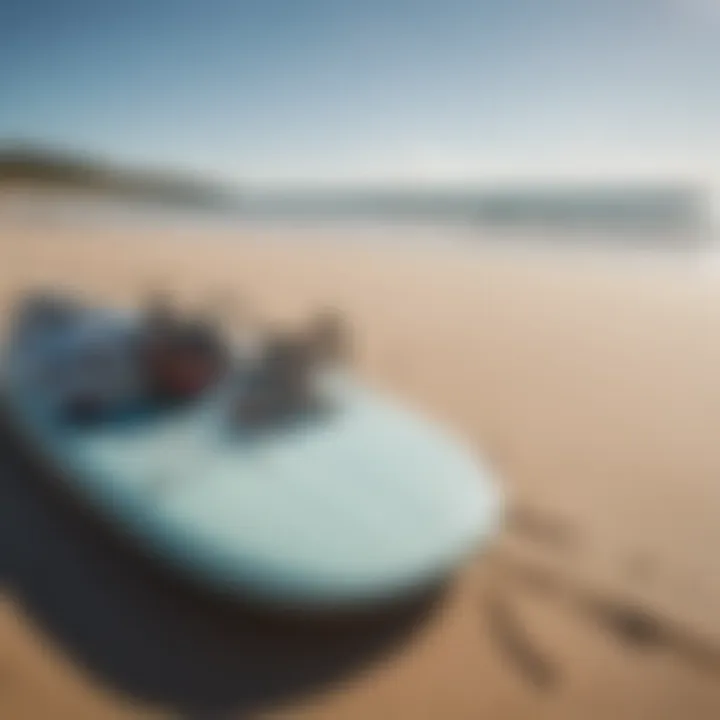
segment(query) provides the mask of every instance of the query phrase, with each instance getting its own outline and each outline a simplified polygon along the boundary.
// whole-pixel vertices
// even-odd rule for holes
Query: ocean
[[[644,187],[634,186],[457,190],[250,190],[241,194],[218,197],[212,203],[176,204],[121,199],[68,191],[6,190],[0,192],[0,206],[5,217],[57,224],[94,224],[194,230],[209,228],[228,230],[269,229],[291,231],[300,237],[306,234],[331,237],[396,242],[403,240],[473,241],[522,237],[567,242],[584,240],[606,243],[697,245],[714,236],[707,199],[698,188],[668,185]]]

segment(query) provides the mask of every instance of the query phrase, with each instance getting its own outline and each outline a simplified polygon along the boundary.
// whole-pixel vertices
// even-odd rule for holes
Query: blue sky
[[[196,169],[216,178],[263,181],[450,183],[502,179],[688,175],[720,179],[720,0],[301,0],[5,0],[0,3],[0,138],[40,141],[63,147],[84,149],[129,162]]]

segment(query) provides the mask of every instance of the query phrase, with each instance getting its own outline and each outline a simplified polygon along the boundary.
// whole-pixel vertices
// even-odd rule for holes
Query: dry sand
[[[191,306],[209,290],[225,288],[270,318],[293,321],[321,304],[342,308],[355,328],[358,368],[370,379],[445,422],[481,449],[504,481],[512,506],[507,531],[492,554],[464,570],[441,603],[410,631],[367,659],[339,670],[331,680],[302,679],[303,654],[266,659],[269,666],[291,662],[292,690],[258,689],[251,703],[229,695],[213,709],[206,693],[191,711],[178,684],[193,681],[161,663],[190,651],[174,635],[138,637],[132,645],[133,615],[123,621],[99,599],[73,595],[74,576],[34,580],[48,569],[47,550],[62,533],[50,507],[38,512],[16,481],[4,483],[0,527],[16,528],[0,536],[0,582],[7,594],[0,611],[0,718],[89,719],[168,716],[227,717],[236,698],[239,715],[285,718],[458,718],[699,719],[720,717],[720,443],[720,291],[715,274],[690,261],[649,263],[577,254],[365,247],[273,241],[258,230],[244,236],[142,233],[116,229],[98,233],[6,225],[0,240],[0,302],[4,305],[26,287],[60,283],[112,301],[131,303],[158,282],[172,288]],[[145,684],[122,678],[138,646],[152,659]],[[98,628],[128,623],[117,645]],[[106,595],[120,608],[123,585]],[[47,526],[38,537],[33,525],[41,514]],[[97,595],[103,581],[82,577]],[[626,607],[640,608],[637,618],[621,615]],[[239,674],[227,687],[244,686]]]

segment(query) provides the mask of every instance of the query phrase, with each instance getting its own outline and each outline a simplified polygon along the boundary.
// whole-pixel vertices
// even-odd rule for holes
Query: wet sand
[[[0,305],[5,308],[22,289],[59,283],[117,303],[134,303],[152,286],[170,287],[191,307],[218,287],[236,297],[235,318],[248,311],[279,322],[294,322],[317,307],[331,305],[346,313],[354,328],[358,369],[371,381],[448,424],[477,447],[504,480],[511,506],[506,532],[490,555],[472,562],[435,604],[359,648],[344,640],[342,650],[294,638],[290,644],[246,626],[228,630],[213,612],[171,595],[90,534],[9,463],[0,472],[0,718],[218,717],[339,718],[714,718],[720,716],[720,568],[715,548],[720,540],[720,446],[716,440],[720,417],[720,290],[716,274],[691,261],[646,262],[584,253],[419,248],[280,242],[258,229],[244,233],[140,233],[116,228],[97,233],[7,224],[0,233]]]

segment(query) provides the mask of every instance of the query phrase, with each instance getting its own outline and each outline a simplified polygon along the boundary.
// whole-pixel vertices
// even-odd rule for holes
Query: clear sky
[[[197,169],[215,178],[264,181],[455,182],[501,178],[684,175],[708,177],[720,185],[720,0],[0,0],[0,139],[21,139],[92,151],[129,162]]]

